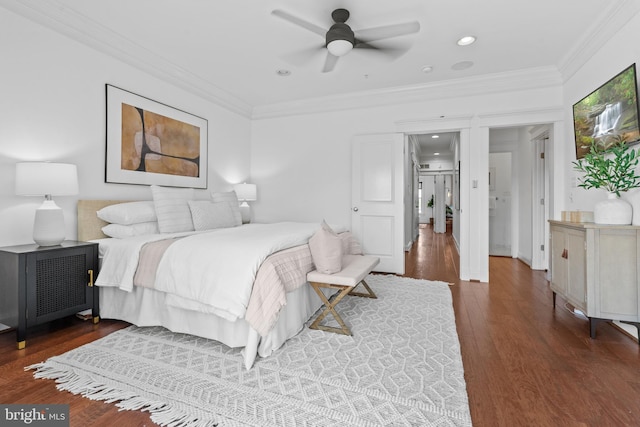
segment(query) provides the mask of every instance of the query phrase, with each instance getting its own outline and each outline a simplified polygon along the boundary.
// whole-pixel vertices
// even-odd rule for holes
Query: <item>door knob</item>
[[[356,212],[358,212],[359,208],[358,210],[358,207],[353,207],[353,211]]]

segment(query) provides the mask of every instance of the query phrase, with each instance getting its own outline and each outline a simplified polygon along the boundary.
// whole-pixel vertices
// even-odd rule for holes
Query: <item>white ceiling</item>
[[[454,138],[459,139],[459,132],[439,132],[426,134],[412,135],[413,140],[419,145],[418,154],[418,159],[419,163],[427,163],[434,160],[453,161],[453,144]]]
[[[76,0],[0,0],[0,5],[184,88],[235,110],[245,112],[257,107],[357,92],[376,93],[434,84],[438,82],[527,69],[550,68],[561,73],[572,53],[616,22],[612,17],[621,15],[620,10],[634,0],[397,0],[390,2],[379,0],[236,0],[232,1],[210,0],[120,0],[98,1]],[[327,29],[332,24],[331,11],[340,7],[348,9],[352,16],[347,22],[356,32],[361,29],[418,20],[421,28],[418,33],[394,38],[375,44],[379,46],[402,46],[409,49],[396,60],[371,50],[356,49],[340,59],[332,73],[321,73],[324,57],[324,40],[319,35],[271,15],[274,9],[282,10]],[[456,46],[456,39],[469,34],[476,36],[478,41],[470,46]],[[463,70],[453,70],[453,65],[470,60],[474,66]],[[282,77],[275,72],[281,69],[290,70],[290,76]],[[425,65],[434,67],[431,73],[421,72]],[[313,50],[309,55],[299,54],[309,49]]]

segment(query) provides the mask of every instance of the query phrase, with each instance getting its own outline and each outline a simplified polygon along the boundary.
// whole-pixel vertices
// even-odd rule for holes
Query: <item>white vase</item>
[[[632,191],[627,192],[626,198],[632,206],[632,225],[636,226],[640,225],[640,191]]]
[[[596,203],[594,210],[594,221],[596,224],[619,225],[631,225],[633,212],[631,204],[625,200],[617,197],[615,193],[609,193],[607,200]]]

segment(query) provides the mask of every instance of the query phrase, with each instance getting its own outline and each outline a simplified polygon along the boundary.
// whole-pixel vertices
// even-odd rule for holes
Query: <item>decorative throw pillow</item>
[[[309,246],[313,261],[318,272],[326,274],[333,274],[341,271],[342,267],[343,244],[341,238],[323,220],[321,228],[309,240]]]
[[[212,202],[230,202],[232,210],[238,224],[238,225],[242,225],[242,215],[240,209],[239,202],[236,194],[234,190],[226,192],[211,192]]]
[[[153,201],[138,201],[134,202],[119,203],[105,207],[97,211],[97,216],[104,221],[113,224],[120,224],[127,225],[140,223],[157,221],[156,213],[154,203]]]
[[[359,242],[353,235],[350,231],[346,231],[339,234],[340,238],[341,238],[342,242],[343,255],[351,254],[352,255],[363,255],[362,248]]]
[[[151,188],[156,213],[158,221],[158,225],[160,233],[168,233],[190,231],[194,230],[191,213],[189,208],[188,201],[194,199],[194,190],[191,188],[177,188],[163,187],[152,185]]]
[[[123,238],[132,237],[141,235],[156,234],[158,233],[158,224],[155,220],[154,222],[145,222],[127,225],[119,224],[109,224],[102,228],[103,233],[109,237],[122,239]]]
[[[231,202],[214,202],[206,200],[199,200],[197,201],[189,201],[188,204],[190,209],[195,230],[197,231],[231,227],[241,225],[241,220],[239,224],[236,217],[235,217]]]

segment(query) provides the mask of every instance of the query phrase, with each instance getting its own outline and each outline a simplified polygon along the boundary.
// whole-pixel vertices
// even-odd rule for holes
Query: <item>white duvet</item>
[[[147,242],[179,236],[188,236],[173,243],[166,251],[159,264],[154,289],[167,292],[167,304],[187,309],[213,313],[232,321],[244,316],[249,301],[254,280],[259,267],[266,258],[273,253],[306,243],[319,227],[317,223],[282,222],[271,224],[252,224],[197,233],[183,233],[147,236],[131,239],[100,241],[103,263],[96,284],[100,286],[115,286],[131,292],[140,249]]]

